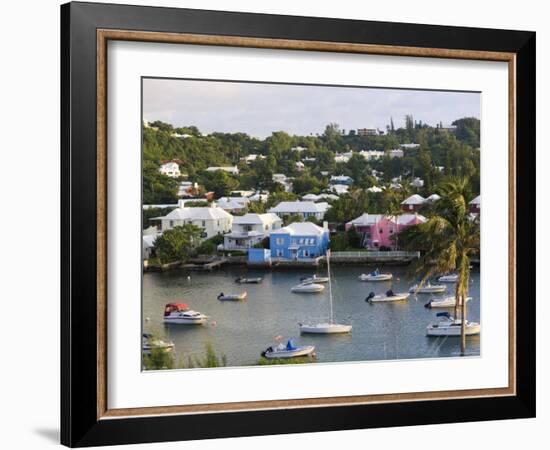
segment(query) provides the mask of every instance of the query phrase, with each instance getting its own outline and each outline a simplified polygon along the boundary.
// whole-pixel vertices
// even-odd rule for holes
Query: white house
[[[426,202],[435,202],[442,198],[437,194],[433,193],[435,194],[433,194],[426,198]]]
[[[281,219],[287,216],[296,215],[305,220],[312,217],[318,220],[322,220],[327,210],[328,210],[330,206],[327,202],[316,203],[308,201],[285,201],[268,210],[267,212],[277,214]]]
[[[303,171],[305,167],[304,163],[300,161],[298,161],[295,163],[295,167],[297,171]]]
[[[216,200],[215,204],[220,208],[230,213],[240,213],[245,212],[250,202],[249,198],[245,197],[221,197],[220,199]]]
[[[386,152],[374,150],[363,150],[359,152],[359,155],[363,156],[365,160],[369,161],[372,160],[377,160],[384,157],[385,153]]]
[[[353,151],[349,151],[351,152],[346,152],[338,154],[335,155],[334,160],[337,163],[347,163],[351,158],[353,154]]]
[[[174,178],[176,178],[180,177],[181,173],[180,172],[179,166],[177,163],[173,162],[168,162],[166,163],[161,165],[160,169],[159,167],[159,172],[164,175]]]
[[[337,200],[338,198],[339,197],[333,194],[323,193],[318,195],[310,193],[309,194],[305,194],[302,198],[303,201],[310,201],[315,202],[321,200]]]
[[[296,146],[291,148],[291,151],[295,151],[300,153],[308,149],[306,148],[308,147]]]
[[[403,158],[404,156],[404,151],[401,149],[390,149],[392,150],[388,150],[387,153],[390,158]]]
[[[206,171],[210,172],[223,171],[233,175],[237,175],[239,174],[239,170],[237,166],[224,166],[216,167],[218,166],[207,167]]]
[[[206,240],[219,234],[224,234],[230,231],[234,217],[221,208],[217,207],[183,207],[179,206],[164,217],[158,217],[149,219],[153,221],[160,221],[162,233],[178,226],[182,226],[187,224],[191,224],[199,227],[202,231],[201,237]]]
[[[283,223],[281,218],[275,214],[271,213],[261,214],[254,214],[250,213],[243,216],[234,217],[231,233],[224,235],[224,243],[223,245],[225,250],[247,250],[257,244],[270,235],[271,231],[280,229]]]
[[[292,192],[292,183],[289,178],[285,175],[284,174],[276,173],[277,174],[273,174],[272,178],[273,182],[275,182],[281,184],[284,188],[285,192]]]
[[[401,144],[400,147],[404,149],[415,149],[420,147],[420,144],[414,143],[408,143],[404,144]]]
[[[368,192],[375,193],[379,193],[383,192],[383,189],[381,187],[375,186],[373,186],[366,189]]]
[[[258,191],[255,193],[253,193],[253,195],[248,196],[248,199],[252,202],[265,202],[267,201],[269,197],[269,193],[267,192],[262,192]]]
[[[339,196],[345,194],[347,194],[349,191],[349,186],[344,184],[335,184],[330,186],[330,190]]]
[[[420,178],[416,177],[416,179],[415,177],[411,183],[412,186],[416,188],[420,188],[424,186],[424,180],[423,180]]]
[[[246,156],[241,158],[241,160],[245,162],[247,164],[249,164],[259,159],[263,159],[267,158],[263,155],[255,154],[250,154]]]
[[[403,211],[411,212],[415,212],[427,201],[423,197],[417,194],[414,194],[409,197],[402,202],[401,203]]]
[[[182,197],[191,197],[195,196],[197,192],[199,187],[197,183],[192,182],[188,181],[181,181],[178,188],[178,192],[177,196],[181,198]]]

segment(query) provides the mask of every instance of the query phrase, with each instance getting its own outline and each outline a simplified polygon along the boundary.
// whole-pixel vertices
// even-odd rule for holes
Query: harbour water
[[[175,360],[186,359],[189,355],[203,356],[206,343],[211,343],[218,354],[225,354],[228,366],[247,366],[257,364],[263,350],[276,343],[275,337],[293,338],[296,345],[316,345],[317,362],[331,362],[452,357],[459,356],[459,337],[426,337],[426,326],[435,319],[436,312],[449,311],[452,315],[453,309],[430,309],[423,307],[429,300],[443,295],[411,295],[407,301],[370,304],[364,301],[370,292],[383,293],[391,287],[394,292],[406,292],[415,280],[407,279],[407,267],[384,267],[380,271],[393,273],[394,279],[390,282],[362,282],[357,279],[360,274],[372,271],[374,267],[333,265],[331,269],[333,282],[333,302],[335,321],[353,324],[352,334],[338,335],[300,335],[298,323],[329,318],[328,286],[321,294],[292,294],[290,288],[298,283],[301,277],[312,275],[316,270],[247,270],[242,267],[233,266],[210,272],[194,272],[176,271],[161,273],[144,273],[143,278],[143,330],[161,334],[175,342]],[[164,305],[170,302],[182,302],[209,316],[209,323],[201,326],[177,325],[164,325],[162,321]],[[472,299],[468,304],[468,320],[480,322],[480,288],[478,268],[473,268],[469,293]],[[248,296],[245,302],[217,301],[218,293],[234,294],[247,290]],[[467,355],[480,355],[480,336],[467,337]],[[264,277],[261,284],[238,285],[234,280],[241,275],[249,277]],[[452,295],[455,284],[447,284],[447,295]],[[326,276],[325,269],[317,269],[318,276]]]

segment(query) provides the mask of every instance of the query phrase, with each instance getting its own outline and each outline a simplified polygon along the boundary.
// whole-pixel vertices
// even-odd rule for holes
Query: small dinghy
[[[408,293],[394,293],[390,288],[384,295],[380,294],[376,295],[372,291],[365,299],[365,301],[371,304],[377,302],[393,302],[407,300],[410,294]]]
[[[145,355],[150,355],[153,350],[159,350],[168,353],[174,349],[174,343],[171,341],[165,341],[161,339],[155,338],[152,334],[148,333],[142,333],[142,350]]]
[[[304,277],[300,279],[300,280],[302,284],[321,283],[326,283],[329,281],[329,277],[319,277],[316,275],[311,276],[313,277]]]
[[[310,355],[314,353],[315,347],[311,345],[307,346],[295,346],[292,340],[293,339],[289,339],[286,345],[280,343],[276,346],[271,346],[269,347],[260,355],[268,359],[284,359],[298,357],[302,357]]]
[[[322,292],[325,288],[323,285],[319,284],[312,283],[308,283],[306,284],[302,283],[291,288],[291,292],[296,293],[315,293]]]
[[[392,280],[393,276],[391,273],[380,273],[378,268],[376,270],[368,274],[362,274],[359,276],[359,280],[368,282],[371,281],[387,281]]]
[[[428,325],[426,331],[427,336],[461,336],[461,319],[455,319],[447,312],[441,312],[436,314],[436,317],[440,318],[440,321]],[[481,326],[479,323],[466,321],[465,326],[465,334],[468,336],[480,334]]]
[[[438,293],[442,293],[446,291],[447,287],[444,285],[432,285],[429,283],[421,287],[417,285],[412,286],[409,290],[410,293],[425,294]]]
[[[246,299],[247,295],[246,291],[239,294],[224,294],[223,292],[218,295],[216,299],[223,301],[238,301]]]
[[[262,279],[261,277],[249,278],[241,277],[239,277],[234,281],[241,284],[257,284],[261,283]]]
[[[458,279],[458,275],[456,274],[446,274],[448,275],[444,275],[438,278],[438,282],[451,283],[456,283]]]
[[[169,324],[174,324],[197,325],[204,324],[209,317],[197,311],[190,310],[187,304],[179,303],[168,303],[165,307],[163,322]]]
[[[456,303],[456,298],[453,296],[448,296],[450,297],[446,297],[438,299],[433,299],[424,305],[427,308],[443,308],[454,307]],[[470,301],[473,297],[467,297],[466,302]]]

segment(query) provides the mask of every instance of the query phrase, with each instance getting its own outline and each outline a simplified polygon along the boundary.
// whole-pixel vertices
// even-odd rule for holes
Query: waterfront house
[[[282,228],[282,219],[275,214],[271,213],[261,214],[254,214],[250,213],[243,216],[238,216],[233,218],[232,228],[229,234],[224,235],[224,250],[247,250],[259,243],[266,237],[270,235],[272,231]]]
[[[160,168],[159,167],[159,172],[164,175],[168,176],[172,178],[176,178],[180,177],[181,173],[180,172],[179,166],[176,162],[172,161],[162,164]]]
[[[285,201],[280,203],[268,210],[269,213],[273,213],[284,219],[286,217],[295,215],[300,217],[303,221],[309,218],[314,218],[317,220],[322,220],[326,212],[330,206],[328,203],[324,202],[316,203],[309,201]]]
[[[270,240],[271,257],[273,258],[289,260],[312,259],[325,255],[329,244],[329,231],[326,222],[322,228],[310,222],[301,222],[291,224],[278,230],[271,231]]]
[[[414,194],[409,197],[402,202],[401,203],[403,211],[410,212],[417,212],[423,204],[424,204],[426,200],[421,196],[417,194]]]
[[[476,197],[468,203],[469,207],[469,212],[473,214],[479,214],[480,212],[480,200],[481,196],[479,195]]]
[[[353,228],[362,235],[362,246],[374,250],[382,248],[387,248],[395,250],[398,249],[398,239],[392,238],[408,227],[426,222],[427,220],[424,216],[417,214],[404,214],[393,216],[378,214],[370,214],[364,213],[364,214],[349,222],[345,226],[346,230]]]
[[[237,166],[211,166],[206,169],[207,172],[210,172],[223,171],[232,175],[237,175],[239,174],[239,170]]]
[[[182,226],[188,224],[194,225],[201,229],[201,238],[206,239],[229,232],[231,228],[233,220],[233,216],[217,206],[207,207],[185,207],[183,202],[180,201],[178,207],[165,216],[152,218],[151,221],[156,221],[160,222],[162,232],[172,229],[178,226]]]

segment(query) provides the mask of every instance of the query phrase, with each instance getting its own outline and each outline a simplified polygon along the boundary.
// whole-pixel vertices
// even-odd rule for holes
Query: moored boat
[[[325,288],[323,285],[314,283],[309,283],[303,284],[304,283],[291,287],[291,292],[298,293],[315,293],[322,292]]]
[[[316,275],[311,276],[313,277],[304,277],[300,279],[301,283],[301,284],[320,283],[326,283],[329,281],[329,277],[320,277]]]
[[[204,324],[209,317],[199,312],[189,309],[188,305],[183,303],[168,303],[165,307],[163,321],[164,323],[171,324],[197,325]]]
[[[228,294],[220,293],[217,297],[218,300],[225,301],[237,301],[246,299],[247,295],[247,291],[245,291],[239,294]]]
[[[174,349],[174,343],[171,341],[165,341],[159,338],[155,338],[152,334],[148,333],[142,333],[142,350],[145,355],[150,355],[153,350],[159,350],[168,353]]]
[[[262,279],[261,277],[245,278],[247,277],[239,277],[234,281],[241,284],[257,284],[261,283]]]
[[[387,281],[392,280],[393,276],[391,273],[380,273],[379,269],[376,269],[376,270],[368,274],[364,274],[364,273],[359,276],[359,280],[362,281],[370,282],[377,281]]]
[[[410,294],[406,292],[404,293],[395,293],[390,289],[384,294],[379,294],[377,295],[373,292],[369,293],[369,295],[364,300],[369,303],[382,302],[391,302],[402,301],[407,300]]]
[[[456,283],[458,279],[458,275],[456,274],[448,274],[446,275],[441,276],[438,278],[438,282],[452,283]]]
[[[424,305],[427,308],[443,308],[454,307],[456,303],[456,298],[453,296],[443,297],[445,298],[433,299]],[[473,297],[466,297],[466,302],[470,301]]]
[[[303,346],[295,346],[292,340],[293,339],[289,339],[286,345],[280,343],[277,345],[268,347],[261,355],[268,359],[285,359],[297,357],[301,357],[308,356],[314,354],[315,347],[311,345]]]
[[[432,285],[429,283],[420,287],[417,285],[412,286],[409,290],[410,293],[424,294],[437,293],[441,293],[446,291],[447,287],[444,285]]]
[[[455,319],[447,312],[441,312],[436,314],[436,317],[440,318],[440,321],[429,324],[426,329],[427,336],[461,336],[461,327],[462,323],[461,319]],[[480,333],[481,327],[480,323],[467,321],[465,323],[465,332],[466,336],[478,335]]]

